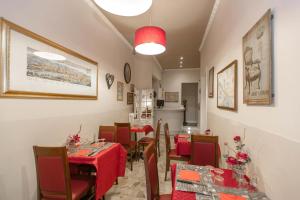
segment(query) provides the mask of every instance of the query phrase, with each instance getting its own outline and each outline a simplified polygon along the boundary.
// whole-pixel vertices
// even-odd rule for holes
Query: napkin
[[[90,149],[83,149],[79,150],[76,152],[71,155],[73,156],[86,156],[92,152]]]
[[[200,182],[201,177],[199,173],[199,172],[194,171],[190,170],[181,170],[179,173],[179,179],[185,180],[188,181]]]
[[[238,196],[231,194],[219,193],[219,196],[220,200],[246,200],[246,198],[244,197]]]

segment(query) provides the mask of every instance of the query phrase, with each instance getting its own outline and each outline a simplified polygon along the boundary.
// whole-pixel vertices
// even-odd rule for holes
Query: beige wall
[[[140,66],[157,67],[152,57],[152,65],[141,61],[135,67],[135,58],[129,45],[125,43],[97,13],[95,7],[87,0],[67,0],[63,1],[43,0],[29,0],[25,1],[17,0],[2,0],[0,4],[0,15],[5,18],[31,30],[66,47],[74,50],[98,62],[99,66],[99,93],[98,100],[46,100],[0,99],[0,200],[21,200],[36,199],[36,183],[34,161],[32,145],[62,145],[68,135],[76,132],[82,123],[83,127],[81,135],[85,138],[92,138],[97,134],[99,124],[109,125],[116,121],[128,121],[128,114],[132,107],[126,105],[126,94],[129,89],[129,84],[125,84],[124,102],[116,102],[116,84],[118,80],[124,82],[123,67],[125,62],[129,62],[132,67],[132,83],[139,87],[142,82],[136,84],[135,77],[142,77],[151,83],[152,69],[150,75],[134,69]],[[108,91],[104,77],[107,72],[115,74],[115,81],[112,87]]]
[[[210,67],[215,66],[215,74],[235,59],[238,59],[238,112],[224,111],[216,107],[216,92],[217,84],[215,75],[215,98],[211,99],[207,99],[207,103],[202,104],[202,110],[207,110],[207,126],[220,136],[220,143],[222,144],[226,141],[231,141],[233,135],[237,134],[246,136],[246,143],[253,157],[253,162],[250,168],[250,174],[256,173],[259,177],[259,186],[263,190],[273,199],[300,199],[300,195],[298,190],[300,183],[300,174],[294,171],[300,168],[299,154],[300,152],[300,139],[299,130],[297,124],[299,120],[300,110],[300,106],[299,102],[300,94],[297,89],[297,82],[300,71],[298,62],[299,52],[297,46],[300,42],[299,36],[300,30],[298,24],[300,17],[299,9],[300,7],[300,1],[290,0],[260,0],[248,1],[227,0],[221,2],[214,21],[204,46],[201,52],[201,66],[203,70],[201,77],[201,81],[206,81],[206,75]],[[258,20],[270,7],[274,14],[274,72],[273,76],[275,97],[273,106],[248,106],[243,104],[242,55],[242,37]],[[205,84],[203,84],[202,92],[207,95]],[[203,114],[202,119],[206,114]]]

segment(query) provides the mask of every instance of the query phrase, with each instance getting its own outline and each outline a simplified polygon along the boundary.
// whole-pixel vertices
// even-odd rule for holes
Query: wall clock
[[[125,63],[124,68],[124,77],[125,81],[127,84],[130,83],[131,79],[131,69],[129,64],[127,63]]]

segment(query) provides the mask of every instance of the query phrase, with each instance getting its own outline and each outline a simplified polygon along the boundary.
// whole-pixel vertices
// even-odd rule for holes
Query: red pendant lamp
[[[156,26],[145,26],[136,30],[135,35],[134,43],[135,51],[138,53],[145,55],[157,55],[163,53],[166,49],[166,35],[165,31],[161,28]]]

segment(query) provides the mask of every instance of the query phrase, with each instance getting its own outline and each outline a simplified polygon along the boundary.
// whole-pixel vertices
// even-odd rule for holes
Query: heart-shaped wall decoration
[[[106,75],[106,80],[108,88],[109,89],[110,89],[114,81],[114,76],[115,75],[108,73]]]

